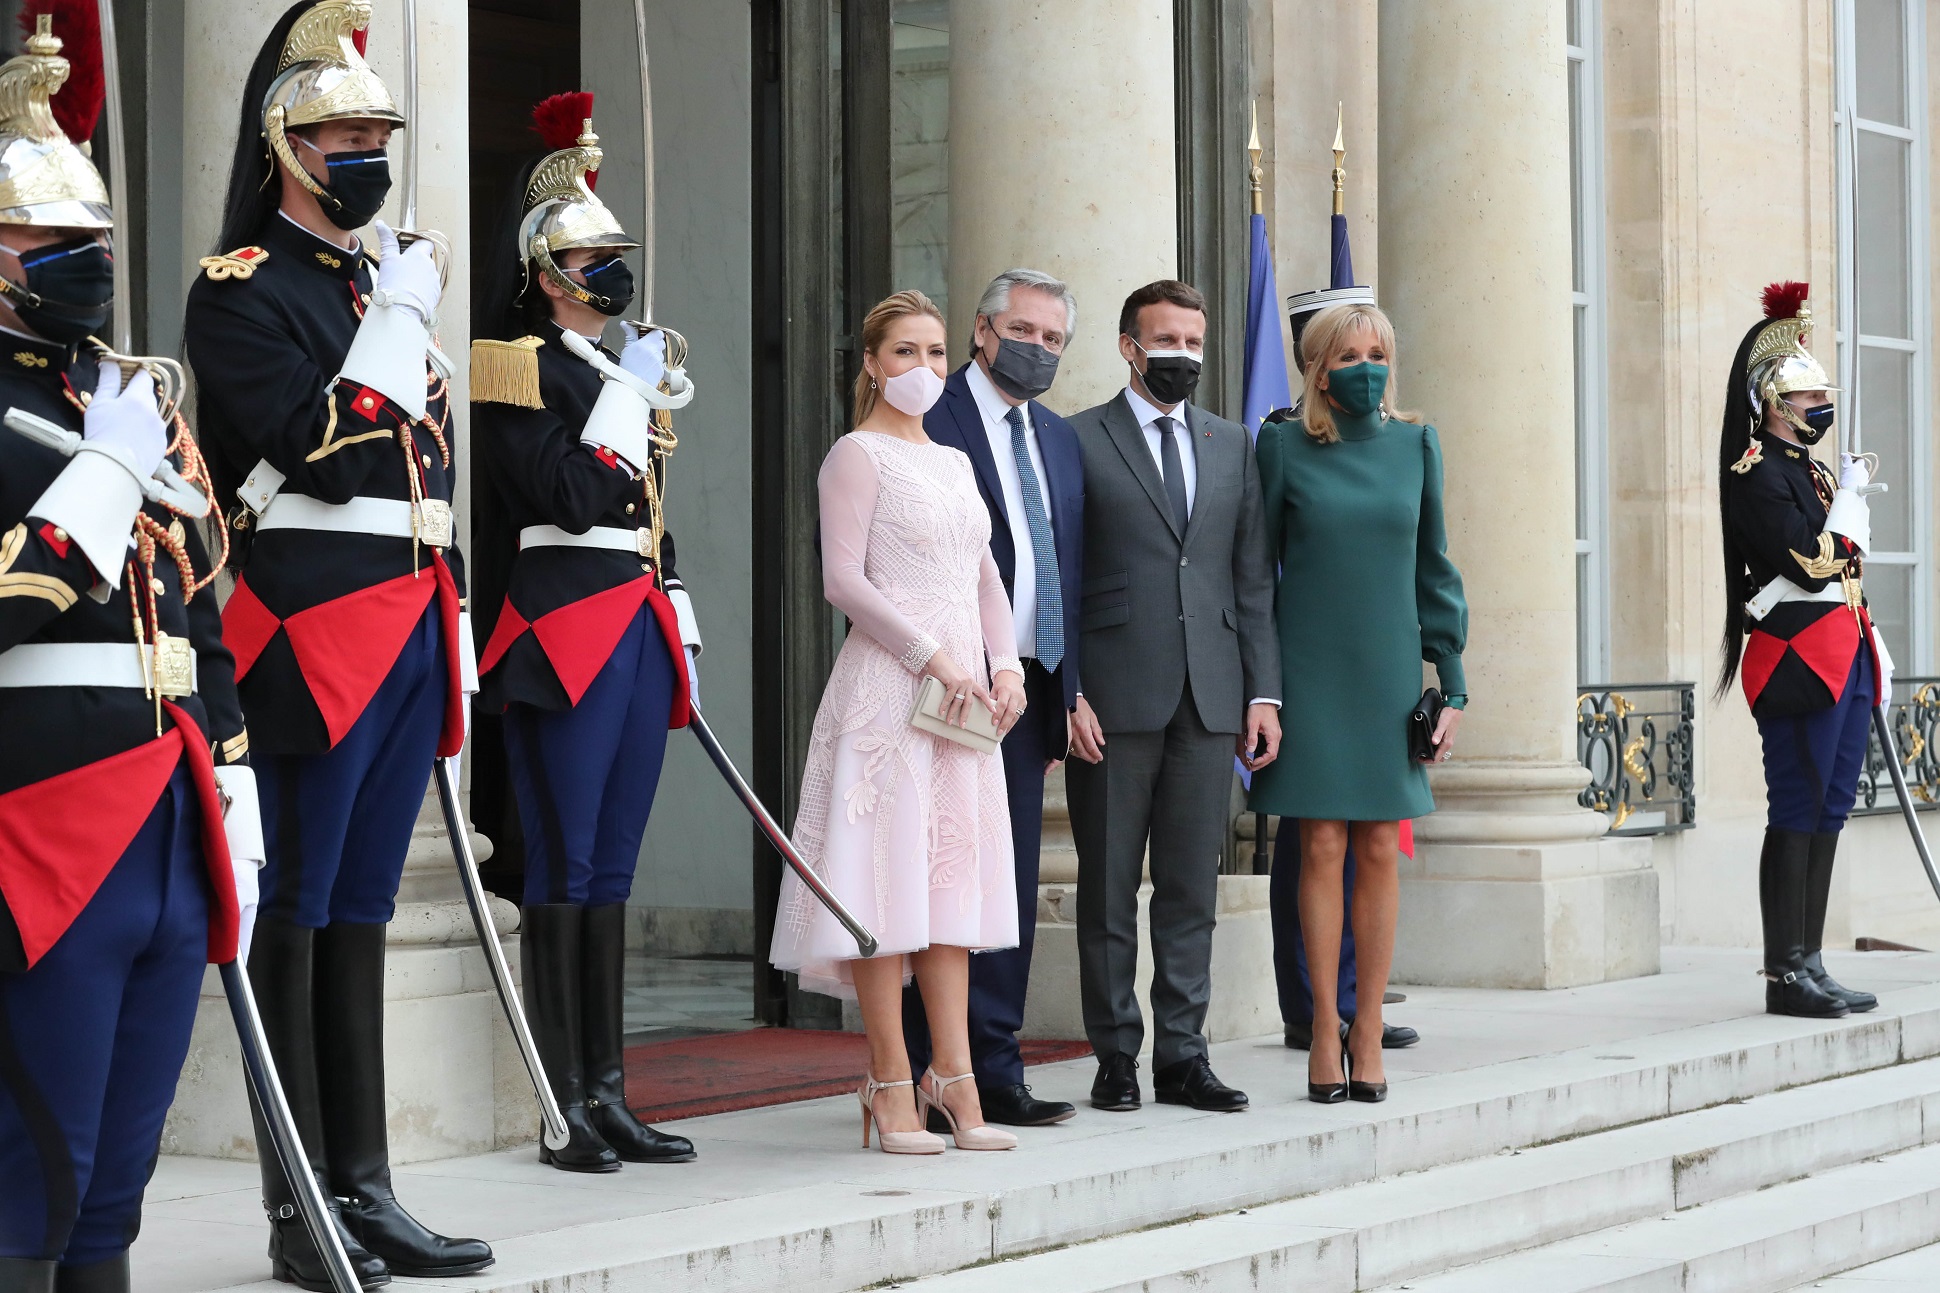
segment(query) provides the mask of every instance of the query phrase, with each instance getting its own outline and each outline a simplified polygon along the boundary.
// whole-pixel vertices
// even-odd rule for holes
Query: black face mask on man
[[[1185,350],[1148,350],[1133,338],[1133,343],[1147,358],[1147,367],[1141,375],[1147,391],[1156,402],[1168,406],[1176,405],[1190,398],[1195,390],[1201,374],[1203,361],[1201,356]]]
[[[999,336],[996,356],[988,361],[988,370],[994,384],[1007,395],[1017,400],[1032,400],[1048,391],[1054,381],[1061,357],[1040,344]],[[986,326],[994,328],[986,318]]]
[[[635,282],[631,269],[618,253],[584,267],[579,271],[584,285],[596,298],[587,303],[606,317],[620,317],[631,304],[636,294]]]
[[[381,210],[392,185],[386,148],[365,151],[326,153],[298,135],[298,142],[324,157],[328,176],[322,185],[331,200],[320,203],[326,217],[339,229],[350,231],[368,225]]]
[[[5,279],[0,290],[26,327],[56,344],[73,345],[102,329],[109,316],[113,295],[113,260],[107,249],[92,236],[84,236],[18,253],[25,277],[24,287]]]

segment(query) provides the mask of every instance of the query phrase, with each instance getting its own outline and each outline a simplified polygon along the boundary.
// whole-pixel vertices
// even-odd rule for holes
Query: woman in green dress
[[[1461,661],[1468,619],[1461,578],[1446,553],[1440,449],[1435,429],[1396,409],[1391,365],[1395,347],[1392,323],[1373,305],[1343,305],[1318,314],[1300,338],[1306,383],[1299,416],[1263,425],[1257,447],[1268,534],[1280,566],[1276,611],[1283,661],[1283,742],[1278,760],[1253,776],[1251,809],[1300,820],[1299,912],[1315,1000],[1308,1094],[1322,1103],[1385,1098],[1381,1005],[1392,961],[1398,903],[1398,824],[1435,808],[1424,767],[1409,754],[1407,722],[1422,692],[1421,661],[1433,663],[1449,704],[1436,730],[1433,759],[1447,760],[1466,698]],[[1357,952],[1360,1007],[1343,1046],[1335,985],[1343,920],[1343,861],[1351,838],[1357,867],[1351,918]]]

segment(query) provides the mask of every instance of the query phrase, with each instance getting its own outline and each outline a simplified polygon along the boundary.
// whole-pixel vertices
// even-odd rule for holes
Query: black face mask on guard
[[[339,229],[350,231],[367,226],[380,212],[392,186],[386,148],[352,152],[325,153],[299,136],[299,142],[324,156],[329,179],[322,185],[331,200],[320,203],[326,217]]]
[[[8,280],[0,280],[0,290],[26,327],[56,344],[73,345],[100,331],[109,317],[113,295],[113,261],[109,251],[90,235],[19,253],[26,281],[24,288]]]
[[[585,287],[596,299],[587,303],[606,317],[618,317],[626,311],[635,297],[636,289],[632,271],[620,255],[616,254],[603,260],[587,265],[579,271]]]
[[[1800,439],[1809,445],[1816,445],[1833,427],[1835,420],[1835,407],[1829,403],[1803,412],[1801,418],[1806,428],[1802,430],[1795,428]]]

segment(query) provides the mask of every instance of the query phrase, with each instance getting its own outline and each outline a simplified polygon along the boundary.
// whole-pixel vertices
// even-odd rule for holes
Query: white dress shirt
[[[978,363],[972,360],[966,370],[967,383],[979,411],[1001,486],[1003,504],[1013,542],[1014,557],[1011,599],[1019,659],[1036,659],[1035,617],[1037,604],[1035,554],[1022,492],[1022,485],[1012,445],[1012,430],[1007,418],[1011,408]],[[1025,422],[1025,442],[1048,521],[1051,515],[1050,497],[1037,432],[1027,403],[1019,408]]]

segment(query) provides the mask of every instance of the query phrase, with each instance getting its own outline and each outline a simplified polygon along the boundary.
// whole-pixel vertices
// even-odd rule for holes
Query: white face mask
[[[880,383],[883,396],[891,406],[910,416],[922,416],[938,401],[944,389],[944,379],[925,363],[920,363],[907,371]]]

